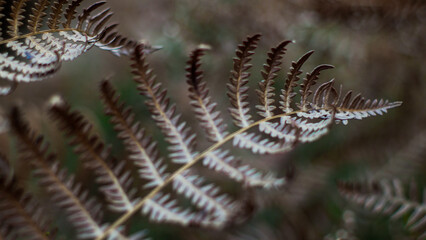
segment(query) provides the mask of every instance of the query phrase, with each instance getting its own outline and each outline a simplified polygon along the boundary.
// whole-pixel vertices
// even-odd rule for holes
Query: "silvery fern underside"
[[[63,61],[71,61],[94,46],[110,51],[117,55],[127,54],[135,47],[136,43],[122,36],[115,31],[116,24],[109,23],[112,16],[110,9],[104,9],[105,1],[97,2],[83,9],[79,9],[84,0],[39,0],[35,1],[21,0],[6,1],[0,0],[0,22],[1,26],[0,39],[0,78],[9,81],[9,85],[0,88],[0,95],[10,94],[17,84],[43,80],[58,71]]]
[[[186,70],[189,104],[203,132],[196,134],[181,117],[167,95],[167,91],[157,80],[147,61],[143,45],[137,46],[131,53],[132,71],[137,88],[144,97],[146,106],[168,145],[168,155],[158,150],[156,141],[147,133],[130,108],[125,107],[113,86],[106,80],[100,84],[101,99],[118,135],[122,139],[128,155],[127,160],[113,157],[109,149],[82,114],[73,110],[63,99],[52,102],[49,113],[68,137],[72,146],[85,167],[95,175],[95,180],[106,201],[106,208],[89,196],[83,186],[61,168],[54,154],[49,150],[43,138],[29,128],[18,109],[14,109],[10,116],[11,128],[20,142],[22,159],[32,166],[42,188],[49,192],[54,203],[66,212],[69,221],[77,229],[77,237],[81,239],[139,239],[145,236],[144,231],[126,237],[125,224],[135,214],[142,214],[154,222],[164,222],[187,226],[195,226],[209,228],[222,228],[233,222],[236,216],[244,211],[244,205],[226,194],[222,188],[197,174],[194,166],[199,163],[215,172],[224,174],[244,188],[277,188],[284,185],[286,180],[271,172],[264,172],[250,165],[235,155],[231,148],[247,149],[255,154],[273,154],[289,152],[299,143],[312,142],[327,134],[333,124],[382,114],[402,103],[379,100],[366,100],[360,95],[352,96],[352,91],[344,94],[341,88],[335,89],[333,80],[317,85],[321,71],[332,69],[332,65],[319,65],[302,77],[302,67],[313,53],[309,52],[293,63],[285,79],[275,84],[287,46],[291,41],[284,41],[271,49],[261,74],[262,78],[256,91],[259,102],[256,106],[258,119],[251,115],[251,105],[248,101],[248,83],[250,76],[251,58],[261,36],[257,34],[249,37],[237,48],[228,88],[228,95],[231,105],[229,112],[238,130],[230,132],[222,115],[226,113],[216,109],[217,105],[210,95],[201,67],[201,58],[209,48],[202,44],[190,54]],[[109,210],[122,215],[112,223],[105,223],[101,215]],[[211,143],[207,149],[199,150],[196,143],[204,139]],[[278,84],[281,90],[277,100],[275,88]],[[182,203],[182,198],[187,199],[191,206]],[[137,176],[131,174],[131,169],[137,169]],[[10,223],[12,230],[17,227]],[[143,190],[146,194],[137,194]]]

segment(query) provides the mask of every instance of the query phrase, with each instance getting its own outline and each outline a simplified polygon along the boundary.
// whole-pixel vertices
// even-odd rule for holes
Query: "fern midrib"
[[[9,202],[10,202],[13,204],[20,214],[19,215],[24,217],[26,219],[27,225],[28,223],[31,227],[36,232],[38,236],[45,240],[49,240],[46,235],[39,227],[34,221],[24,208],[21,203],[7,192],[2,192],[9,198]]]
[[[201,153],[197,155],[194,159],[181,167],[177,170],[171,175],[165,179],[163,184],[156,187],[148,194],[142,199],[134,205],[134,209],[124,214],[105,230],[102,235],[96,238],[96,240],[101,240],[103,239],[114,230],[125,222],[137,211],[144,205],[147,200],[152,198],[171,182],[179,175],[181,175],[184,171],[188,169],[197,163],[200,159],[204,158],[207,154],[217,149],[232,139],[237,135],[247,131],[252,128],[259,125],[260,123],[270,121],[282,117],[296,114],[302,111],[298,110],[289,113],[285,113],[262,119],[236,131],[228,135],[220,142],[216,143]]]
[[[97,36],[95,35],[91,35],[87,33],[87,32],[80,29],[74,28],[65,28],[61,29],[53,29],[43,30],[35,32],[33,32],[17,36],[0,41],[0,45],[5,44],[6,44],[9,42],[27,38],[32,36],[41,35],[47,33],[66,32],[72,32],[76,31],[91,38]]]

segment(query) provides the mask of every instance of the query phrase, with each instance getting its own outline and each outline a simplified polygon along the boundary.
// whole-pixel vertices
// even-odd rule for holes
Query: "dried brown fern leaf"
[[[201,65],[201,57],[208,48],[202,44],[190,54],[190,58],[187,62],[187,82],[189,86],[189,96],[191,100],[190,104],[193,108],[196,117],[199,121],[201,126],[207,134],[208,140],[212,142],[221,142],[229,134],[225,130],[226,126],[218,111],[214,111],[217,104],[211,100],[206,82],[203,81],[202,71],[199,69]],[[226,150],[222,150],[218,149],[208,154],[203,160],[204,165],[216,171],[225,173],[231,178],[237,181],[241,181],[248,186],[258,186],[267,188],[280,186],[284,184],[284,179],[278,179],[272,174],[265,175],[261,173],[256,169],[246,164],[240,164],[241,160],[237,159]]]
[[[32,195],[24,191],[19,185],[17,177],[13,174],[5,157],[0,156],[0,197],[0,222],[2,222],[2,227],[10,229],[7,234],[7,239],[42,239],[46,240],[50,238],[47,235],[48,231],[45,219],[47,215],[40,206],[39,204]]]
[[[287,49],[285,47],[292,41],[284,41],[274,48],[272,48],[268,55],[267,63],[264,65],[264,69],[261,73],[263,80],[259,84],[260,89],[256,90],[259,100],[262,105],[257,105],[256,108],[260,110],[258,113],[261,117],[270,117],[274,115],[273,112],[276,108],[273,104],[275,100],[274,97],[275,96],[274,80],[277,76],[277,72],[281,70],[281,61]]]
[[[228,95],[231,100],[232,107],[229,110],[234,120],[235,125],[239,127],[247,127],[252,123],[251,119],[251,115],[248,113],[250,109],[248,107],[249,103],[246,101],[248,97],[247,93],[248,87],[244,86],[248,83],[248,79],[251,73],[247,72],[251,67],[250,61],[255,49],[257,48],[257,44],[260,39],[261,35],[259,33],[249,37],[240,45],[238,47],[236,51],[236,58],[234,58],[234,62],[233,69],[231,73],[230,83],[227,84],[229,90]]]
[[[49,1],[47,0],[39,0],[41,1],[35,3],[33,10],[32,8],[32,13],[29,18],[28,23],[28,28],[31,33],[37,32],[38,29],[41,28],[43,23],[42,20],[46,15],[46,13],[45,11],[48,6]]]
[[[132,210],[133,208],[132,202],[134,197],[129,188],[132,182],[128,171],[123,170],[124,161],[117,163],[111,156],[109,150],[97,135],[91,134],[92,125],[87,122],[82,115],[75,111],[71,111],[70,106],[62,102],[53,105],[50,109],[51,116],[60,123],[62,129],[67,135],[71,137],[70,144],[74,146],[74,150],[80,157],[85,166],[94,171],[97,176],[97,182],[101,185],[100,189],[104,194],[109,204],[109,208],[114,211],[121,212]]]
[[[47,144],[45,144],[42,136],[37,136],[28,126],[23,120],[18,109],[14,108],[11,114],[11,127],[21,144],[21,159],[28,162],[35,169],[34,174],[40,179],[37,183],[42,187],[50,194],[51,201],[55,203],[58,207],[63,209],[66,213],[69,222],[74,226],[78,233],[78,239],[84,239],[95,238],[102,235],[107,225],[101,225],[101,220],[103,211],[102,206],[94,198],[89,199],[86,191],[82,190],[82,185],[75,182],[72,176],[67,176],[65,170],[60,168],[58,163],[54,154],[48,152]],[[108,239],[137,239],[139,238],[126,237],[118,230],[114,230],[110,235]]]
[[[375,100],[366,99],[359,94],[352,99],[351,100],[352,91],[348,91],[339,104],[338,102],[336,109],[336,120],[341,120],[345,125],[349,119],[362,119],[366,117],[380,115],[387,112],[387,110],[401,105],[403,102],[390,102],[387,100],[379,99],[381,100],[373,99]]]
[[[220,220],[216,227],[221,227],[231,215],[233,211],[228,212],[218,200],[222,197],[212,199],[209,195],[194,197],[194,189],[204,189],[201,184],[195,184],[199,179],[188,172],[198,161],[213,162],[213,169],[227,173],[232,178],[238,180],[237,174],[228,172],[222,168],[216,169],[216,165],[230,162],[235,159],[225,160],[229,152],[223,148],[226,142],[233,141],[234,146],[249,149],[254,152],[261,153],[277,153],[293,149],[296,143],[313,141],[326,134],[335,122],[352,119],[356,119],[359,114],[370,116],[372,107],[377,109],[373,112],[380,112],[393,107],[399,106],[400,102],[380,104],[346,105],[341,103],[340,95],[333,86],[334,80],[329,81],[319,86],[311,98],[313,92],[312,87],[316,84],[320,71],[331,68],[331,65],[320,65],[311,72],[307,74],[300,91],[301,99],[298,110],[287,111],[293,108],[292,98],[297,94],[294,90],[301,67],[313,52],[306,53],[290,70],[285,92],[283,112],[269,117],[265,117],[255,122],[251,119],[249,104],[247,100],[247,86],[251,56],[261,35],[250,36],[238,47],[234,61],[234,68],[231,73],[231,81],[228,85],[229,91],[228,95],[232,106],[230,110],[234,122],[239,129],[232,133],[227,133],[224,129],[219,113],[214,110],[215,104],[208,95],[208,89],[202,79],[203,74],[200,68],[200,58],[204,53],[206,47],[202,46],[192,52],[187,67],[187,81],[189,88],[190,103],[201,126],[205,130],[207,139],[215,143],[200,153],[195,148],[196,137],[175,112],[175,106],[169,103],[166,90],[161,89],[161,84],[156,82],[152,71],[146,62],[146,57],[141,46],[134,51],[132,68],[135,80],[142,95],[146,97],[146,104],[154,120],[165,136],[169,146],[169,157],[173,163],[182,164],[180,168],[163,178],[162,183],[155,187],[135,205],[137,209],[141,208],[152,198],[170,184],[179,192],[192,199],[195,205],[194,198],[206,204],[196,206],[207,210]],[[123,215],[106,231],[108,232],[127,221],[135,211]],[[277,69],[277,64],[273,64],[271,59],[270,65],[276,68],[269,69],[273,74]],[[345,119],[341,119],[344,112],[352,112]],[[260,133],[253,131],[257,129],[269,136],[266,138]],[[207,189],[216,189],[212,192],[218,191],[214,186]],[[283,53],[278,48],[276,53]],[[183,186],[189,182],[193,185]],[[241,170],[231,165],[234,169]],[[208,159],[216,157],[220,159]]]
[[[232,106],[229,110],[236,126],[239,127],[249,127],[253,122],[251,119],[249,104],[247,101],[248,96],[247,93],[248,89],[247,85],[250,75],[248,71],[251,67],[250,61],[255,49],[257,48],[257,42],[260,40],[261,34],[257,34],[248,37],[237,49],[231,74],[230,83],[227,84],[229,91],[227,94]],[[241,133],[233,138],[233,144],[240,148],[253,150],[251,152],[262,154],[273,154],[285,152],[291,149],[295,142],[286,142],[284,143],[275,141],[269,138],[265,138],[255,133]],[[286,43],[277,47],[275,55],[276,61],[278,61],[284,46],[286,45]],[[262,105],[257,105],[261,108],[263,108],[265,103],[261,97],[260,101]],[[270,60],[270,65],[273,64],[278,65],[274,60]],[[265,85],[265,91],[270,91],[271,89]],[[272,69],[271,67],[270,71],[277,71],[280,69]],[[271,100],[267,100],[268,104],[272,104]],[[268,107],[276,109],[273,105]],[[266,92],[264,96],[269,96]],[[268,81],[270,85],[272,82]]]
[[[77,0],[70,2],[66,0],[56,0],[52,2],[48,0],[29,1],[25,0],[13,0],[8,9],[4,1],[0,1],[0,16],[6,17],[7,26],[1,26],[8,29],[4,34],[0,33],[0,45],[2,49],[0,56],[0,78],[10,81],[12,86],[24,82],[40,81],[54,74],[60,68],[63,61],[71,61],[94,46],[108,50],[117,55],[127,55],[134,49],[136,43],[122,36],[115,31],[116,24],[108,23],[112,15],[109,9],[96,13],[106,2],[97,2],[82,10],[77,18],[77,9],[83,1]],[[0,87],[0,95],[6,95],[13,91],[14,87]]]
[[[166,176],[166,166],[163,161],[159,156],[155,141],[145,134],[144,129],[140,127],[140,124],[134,120],[134,114],[130,108],[125,108],[124,104],[119,102],[119,96],[108,81],[103,81],[100,86],[102,100],[104,101],[106,113],[111,116],[111,121],[114,125],[119,137],[123,140],[129,154],[129,158],[138,168],[140,178],[147,180],[147,184],[142,187],[147,188],[151,188],[162,184]]]
[[[339,185],[340,194],[349,201],[359,205],[367,209],[369,212],[379,214],[390,215],[392,220],[402,219],[406,219],[406,227],[412,232],[418,235],[418,239],[424,239],[426,236],[426,214],[425,191],[418,188],[414,182],[411,183],[409,193],[407,194],[401,181],[397,179],[389,180],[384,179],[379,182],[366,183],[341,182]],[[419,199],[418,192],[421,191],[424,200]]]
[[[90,134],[91,125],[77,112],[71,112],[70,107],[65,104],[55,104],[50,110],[53,116],[60,122],[62,126],[73,138],[71,144],[76,146],[75,150],[89,168],[93,170],[97,176],[97,182],[101,185],[100,189],[104,194],[109,204],[110,209],[117,212],[128,212],[134,210],[134,204],[138,199],[134,197],[136,190],[131,188],[132,180],[130,177],[130,172],[124,167],[125,161],[118,163],[110,157],[109,150],[104,147],[104,143],[102,143],[98,137]],[[185,225],[192,224],[196,224],[196,219],[202,218],[188,210],[182,210],[176,206],[176,201],[172,199],[166,194],[158,194],[144,206],[143,213],[148,215],[152,221],[163,222],[172,222]],[[153,165],[151,171],[157,171],[157,167]],[[144,161],[139,159],[139,163]],[[132,143],[128,140],[127,144]],[[106,89],[104,85],[104,94]],[[113,102],[110,102],[110,107]]]
[[[288,72],[286,80],[285,85],[281,92],[282,93],[280,96],[282,100],[280,103],[280,108],[281,108],[283,112],[292,112],[293,110],[291,107],[292,99],[297,95],[293,90],[297,85],[297,83],[300,79],[299,75],[303,73],[301,70],[301,68],[303,65],[313,53],[313,51],[309,51],[299,59],[299,60],[295,62],[293,61],[291,65],[290,71]]]
[[[139,177],[148,181],[142,188],[152,188],[163,184],[165,179],[169,175],[166,172],[167,166],[159,156],[155,143],[150,137],[146,136],[144,129],[140,128],[140,124],[134,121],[134,115],[129,108],[125,108],[123,104],[119,103],[119,98],[109,82],[103,80],[101,87],[102,98],[105,104],[107,114],[111,116],[111,121],[114,125],[119,137],[122,138],[129,154],[129,158],[138,169]],[[210,222],[204,215],[206,214],[195,213],[189,210],[181,210],[177,205],[176,200],[171,199],[170,195],[159,193],[146,203],[142,211],[145,214],[149,214],[151,220],[158,222],[171,222],[186,225],[205,225]]]
[[[169,157],[174,163],[181,164],[187,164],[193,162],[197,152],[194,151],[195,145],[195,134],[191,133],[190,128],[185,126],[186,122],[180,122],[180,115],[175,115],[175,105],[169,106],[169,100],[166,95],[167,91],[160,88],[161,84],[155,82],[155,77],[145,60],[142,46],[136,49],[132,59],[134,62],[132,66],[135,77],[134,79],[138,85],[141,94],[147,97],[146,104],[150,111],[152,118],[156,121],[157,125],[162,131],[166,138],[165,139],[170,145],[168,148],[170,152]],[[179,172],[174,176],[172,185],[176,191],[191,199],[191,202],[201,209],[205,209],[208,212],[212,212],[218,226],[223,225],[227,220],[235,209],[234,205],[226,195],[222,195],[217,187],[211,184],[205,186],[204,179],[196,175],[191,174],[187,168],[185,171]]]
[[[214,142],[221,141],[228,134],[225,130],[226,126],[218,111],[215,111],[217,104],[212,102],[206,82],[203,81],[203,72],[200,68],[201,64],[201,58],[210,47],[206,45],[201,45],[191,53],[190,58],[187,62],[186,74],[189,94],[191,101],[190,103],[193,108],[197,118],[200,122],[201,127],[205,130],[209,141]]]
[[[301,93],[301,99],[299,107],[302,111],[307,111],[309,106],[308,98],[312,93],[311,87],[314,86],[319,78],[320,72],[325,70],[334,68],[335,67],[330,65],[324,64],[323,64],[316,67],[312,70],[312,72],[306,74],[306,78],[305,76],[303,83],[299,86],[301,86],[300,95]]]
[[[314,141],[326,134],[334,123],[371,115],[399,105],[399,102],[391,103],[367,102],[358,97],[351,101],[348,93],[341,101],[339,92],[333,87],[334,80],[323,83],[314,92],[311,87],[316,85],[320,71],[332,67],[328,65],[320,65],[307,74],[299,92],[301,101],[298,105],[292,102],[296,94],[295,88],[303,65],[313,52],[309,52],[292,65],[284,87],[281,108],[275,105],[273,86],[288,41],[281,42],[276,48],[272,48],[262,74],[263,81],[258,92],[260,103],[261,118],[255,121],[250,114],[250,104],[247,97],[250,61],[261,35],[250,36],[237,49],[230,81],[228,95],[232,106],[230,112],[235,124],[239,129],[229,134],[209,92],[201,70],[201,57],[206,49],[202,46],[192,52],[187,63],[187,83],[189,87],[190,104],[207,138],[213,144],[202,152],[196,148],[197,136],[176,111],[175,105],[171,103],[166,90],[157,81],[147,61],[145,47],[141,44],[131,51],[132,71],[137,87],[144,99],[151,116],[163,134],[168,147],[168,162],[156,149],[155,140],[149,137],[134,118],[134,114],[120,102],[118,95],[107,81],[102,82],[100,89],[105,108],[118,135],[123,141],[129,155],[130,162],[115,159],[100,138],[91,131],[91,126],[80,113],[72,111],[65,102],[55,102],[49,111],[58,121],[71,140],[71,144],[85,166],[92,170],[110,209],[122,214],[111,226],[100,225],[101,219],[95,216],[104,210],[92,213],[86,203],[86,195],[81,193],[72,181],[68,181],[63,171],[59,169],[53,155],[47,153],[47,147],[42,145],[42,138],[36,138],[15,110],[10,120],[15,133],[23,144],[27,159],[34,167],[41,183],[65,211],[72,222],[80,233],[80,237],[120,239],[126,237],[121,233],[122,225],[134,214],[139,211],[154,221],[223,229],[244,207],[223,192],[221,188],[194,173],[194,165],[200,162],[213,170],[224,173],[230,178],[242,183],[243,187],[262,187],[267,188],[280,186],[286,181],[275,177],[273,173],[264,174],[235,157],[225,144],[232,143],[234,147],[247,149],[260,154],[270,154],[290,151],[299,143]],[[97,33],[111,15],[108,9],[90,17],[91,12],[100,7],[103,3],[97,3],[86,9],[79,17],[77,26]],[[142,183],[140,187],[149,192],[143,196],[136,196],[128,168],[131,163],[137,168]],[[65,11],[65,19],[74,19],[75,9],[82,1],[73,1]],[[191,210],[181,208],[181,203],[175,200],[176,193],[188,199],[192,206]],[[107,27],[103,34],[108,35],[111,28]],[[54,20],[51,26],[60,27]]]

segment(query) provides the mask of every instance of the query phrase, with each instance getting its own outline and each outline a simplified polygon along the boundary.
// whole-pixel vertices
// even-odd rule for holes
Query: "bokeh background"
[[[107,2],[114,13],[114,20],[120,23],[119,30],[131,38],[162,46],[161,50],[151,55],[149,60],[158,78],[169,91],[169,95],[185,119],[198,130],[189,108],[184,68],[190,51],[202,42],[213,47],[203,59],[206,81],[225,118],[232,125],[226,110],[229,104],[225,94],[236,46],[249,34],[262,33],[262,38],[253,60],[250,97],[253,107],[257,102],[254,90],[261,79],[260,71],[268,50],[284,39],[294,40],[285,56],[283,70],[277,79],[277,87],[283,87],[283,79],[291,63],[309,50],[316,50],[302,70],[309,71],[315,66],[322,63],[333,64],[336,68],[321,75],[322,82],[333,78],[345,89],[363,93],[365,97],[404,101],[403,105],[383,116],[352,122],[347,126],[336,125],[330,134],[316,142],[299,146],[289,154],[274,156],[259,156],[244,152],[237,153],[251,163],[263,169],[274,169],[279,176],[293,176],[285,189],[269,191],[261,190],[245,191],[206,172],[207,177],[223,186],[237,198],[250,200],[254,209],[252,216],[221,231],[182,228],[165,224],[148,224],[144,218],[135,218],[130,228],[147,227],[153,239],[324,239],[334,239],[338,235],[350,235],[356,239],[415,239],[415,235],[404,229],[404,221],[393,221],[350,204],[339,196],[337,180],[376,178],[399,178],[405,182],[416,181],[422,190],[425,185],[426,155],[426,61],[426,2],[422,0],[263,0],[178,0],[119,0]],[[160,132],[155,127],[132,80],[128,58],[118,58],[98,49],[93,49],[72,62],[64,63],[59,73],[50,79],[37,83],[22,85],[11,95],[0,99],[0,112],[5,117],[11,106],[20,106],[32,127],[45,134],[62,163],[83,182],[90,181],[90,174],[79,170],[78,158],[66,144],[66,138],[59,132],[46,113],[46,104],[51,95],[61,95],[76,109],[82,111],[93,123],[97,132],[112,148],[112,153],[121,158],[125,157],[123,146],[116,136],[99,100],[97,91],[100,80],[107,78],[116,86],[125,102],[135,110],[138,118],[160,144],[161,149],[165,148]],[[29,172],[17,160],[16,141],[8,132],[0,134],[0,150],[6,154],[20,172]],[[200,150],[208,145],[200,143]]]

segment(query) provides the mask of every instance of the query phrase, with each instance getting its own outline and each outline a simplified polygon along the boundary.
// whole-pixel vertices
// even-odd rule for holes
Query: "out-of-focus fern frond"
[[[116,55],[129,54],[137,44],[118,34],[114,29],[117,25],[109,23],[112,14],[109,8],[99,12],[100,8],[104,6],[105,2],[97,2],[82,10],[77,9],[84,0],[57,0],[53,1],[47,0],[30,1],[24,0],[14,0],[10,3],[0,0],[0,15],[6,19],[6,25],[1,27],[8,31],[0,31],[0,44],[1,48],[0,57],[0,77],[11,82],[11,85],[0,88],[0,94],[4,95],[8,94],[13,90],[17,83],[43,80],[58,71],[63,61],[71,61],[94,46],[110,51]]]
[[[48,152],[48,147],[44,141],[42,136],[38,136],[30,130],[26,123],[23,121],[18,109],[14,108],[12,112],[11,117],[11,127],[21,143],[21,157],[24,161],[28,161],[34,167],[36,176],[40,178],[39,184],[49,192],[51,200],[59,207],[65,210],[69,221],[73,224],[78,232],[78,238],[83,239],[88,239],[95,238],[102,235],[107,225],[101,225],[101,220],[103,212],[102,205],[97,202],[94,198],[89,199],[86,191],[82,191],[82,184],[77,184],[72,176],[68,177],[65,171],[59,167],[59,163],[55,159],[55,155]],[[133,239],[132,237],[128,238],[123,235],[117,228],[110,235],[108,239]]]
[[[367,184],[358,183],[342,182],[339,186],[341,194],[348,200],[362,206],[372,213],[390,215],[392,220],[401,219],[406,219],[406,227],[411,231],[419,235],[418,239],[424,239],[426,236],[426,214],[425,191],[422,189],[418,189],[414,182],[411,184],[409,193],[406,192],[401,181],[397,179],[391,180],[384,180]],[[423,199],[419,199],[418,192],[422,193]]]
[[[35,239],[45,240],[49,239],[46,234],[48,231],[46,221],[45,219],[47,215],[37,202],[33,196],[23,191],[22,187],[20,187],[17,177],[13,175],[12,171],[6,158],[2,155],[0,155],[0,195],[2,196],[0,199],[0,220],[4,229],[9,228],[9,232],[4,232],[4,239]]]

